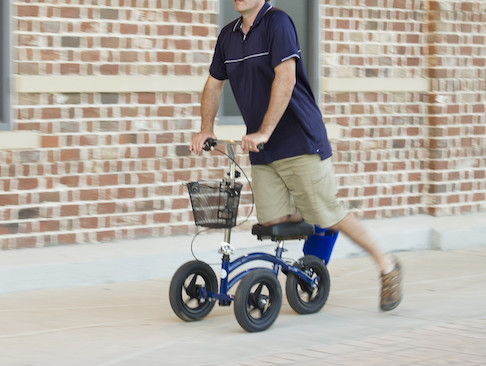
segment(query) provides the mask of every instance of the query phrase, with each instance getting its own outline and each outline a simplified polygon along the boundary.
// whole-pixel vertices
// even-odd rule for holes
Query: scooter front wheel
[[[216,303],[207,297],[207,292],[217,293],[218,287],[218,283],[217,278],[213,270],[207,263],[199,261],[192,261],[186,263],[179,268],[174,275],[171,281],[169,291],[169,297],[171,306],[175,314],[181,319],[185,321],[194,321],[199,320],[208,315]]]
[[[234,311],[236,319],[242,328],[249,332],[257,332],[265,330],[273,324],[279,313],[282,302],[282,294],[281,287],[276,275],[271,271],[264,269],[255,269],[242,279],[237,288],[234,299]]]

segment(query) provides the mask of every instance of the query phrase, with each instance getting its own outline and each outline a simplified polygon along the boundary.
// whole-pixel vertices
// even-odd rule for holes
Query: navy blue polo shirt
[[[295,58],[297,71],[296,84],[288,107],[262,152],[250,153],[251,164],[267,164],[273,161],[305,154],[319,154],[323,160],[332,155],[321,113],[315,102],[305,71],[301,56],[300,48],[294,24],[287,14],[266,2],[260,11],[247,35],[241,31],[242,19],[237,19],[223,28],[218,38],[210,70],[211,76],[219,80],[229,80],[234,96],[247,127],[248,134],[258,131],[268,107],[272,83],[275,76],[274,67],[291,58]]]

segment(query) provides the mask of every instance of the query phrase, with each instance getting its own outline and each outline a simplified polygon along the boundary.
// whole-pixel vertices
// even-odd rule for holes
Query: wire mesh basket
[[[194,217],[195,225],[211,228],[230,228],[236,226],[236,222],[242,184],[236,182],[232,188],[226,181],[194,181],[186,184],[188,189],[192,206]]]

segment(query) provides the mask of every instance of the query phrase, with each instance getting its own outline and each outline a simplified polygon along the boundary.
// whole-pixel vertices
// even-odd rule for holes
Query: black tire
[[[169,297],[171,306],[175,314],[181,319],[185,321],[194,321],[199,320],[207,316],[215,305],[215,301],[200,296],[200,289],[204,287],[208,291],[216,293],[218,289],[218,280],[212,268],[206,263],[199,261],[192,261],[186,263],[179,268],[174,275],[171,281],[169,291]]]
[[[305,272],[313,278],[319,277],[319,281],[317,287],[313,288],[295,274],[288,272],[286,284],[286,296],[289,303],[293,310],[300,314],[309,314],[318,312],[323,307],[327,300],[330,289],[330,277],[326,266],[322,259],[312,255],[306,255],[293,265]]]
[[[282,292],[281,287],[276,275],[271,271],[264,269],[255,269],[241,280],[237,288],[234,299],[234,311],[236,319],[242,328],[249,332],[255,332],[264,331],[272,325],[278,316],[282,302]]]

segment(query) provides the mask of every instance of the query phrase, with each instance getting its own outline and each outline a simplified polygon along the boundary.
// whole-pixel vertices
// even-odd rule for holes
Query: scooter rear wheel
[[[326,304],[330,289],[330,277],[327,268],[321,259],[312,255],[306,255],[293,264],[294,266],[302,270],[314,279],[317,277],[319,278],[317,286],[314,288],[294,274],[289,272],[287,277],[286,286],[286,297],[293,310],[300,314],[309,314],[318,312]]]

